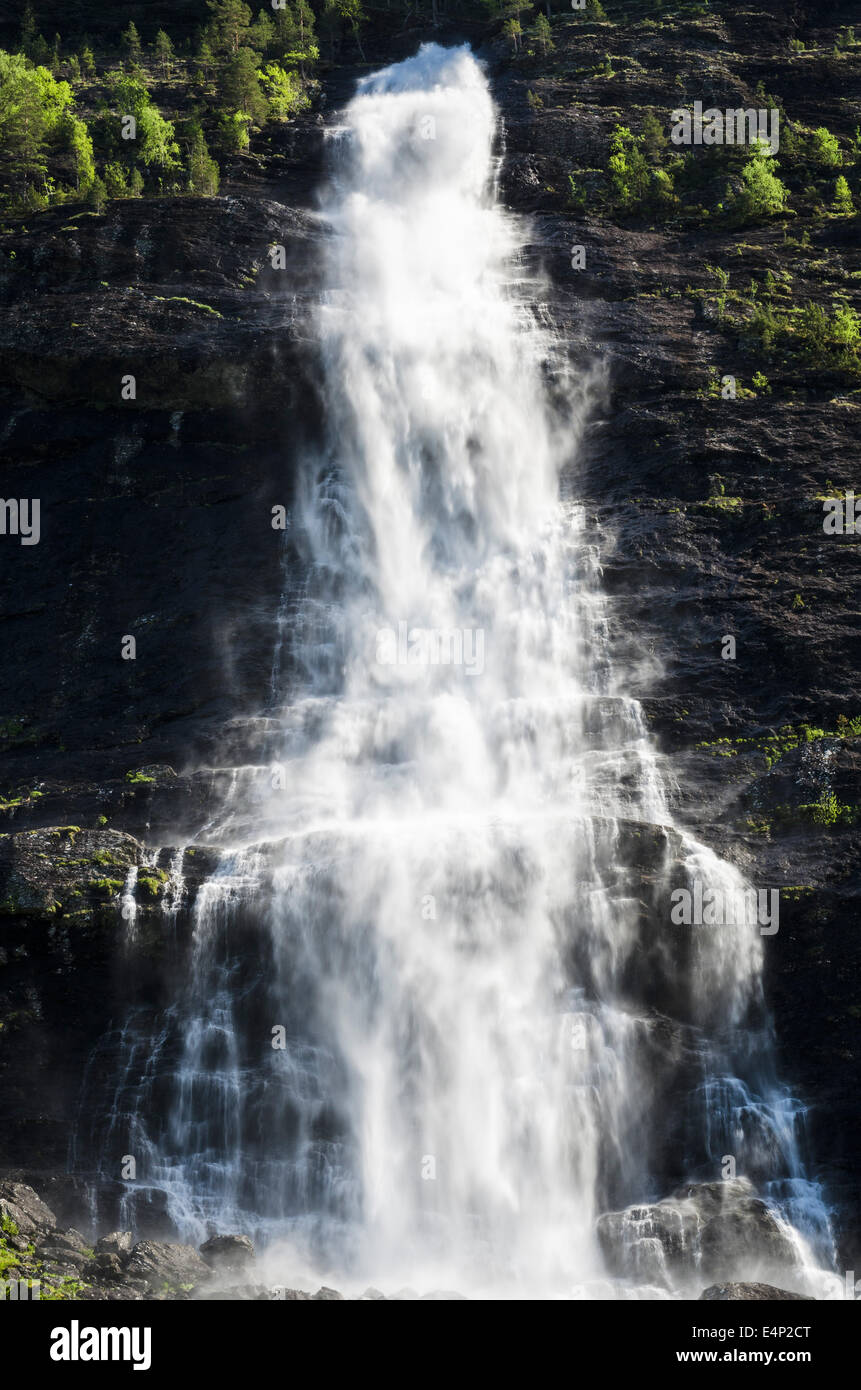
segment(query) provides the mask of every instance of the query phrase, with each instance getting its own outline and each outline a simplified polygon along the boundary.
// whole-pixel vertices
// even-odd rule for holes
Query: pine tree
[[[249,43],[262,54],[266,54],[274,45],[277,31],[275,25],[264,10],[260,10],[249,32]]]
[[[235,56],[247,39],[251,27],[252,15],[250,8],[241,0],[207,0],[208,7],[213,14],[214,44],[215,51],[231,53]]]
[[[855,208],[849,184],[844,175],[839,175],[836,180],[834,206],[835,211],[842,215],[854,215]]]
[[[255,125],[263,126],[268,112],[268,105],[260,86],[256,54],[244,46],[227,65],[220,76],[219,89],[223,102],[234,111],[240,111],[250,118]]]
[[[198,73],[205,83],[209,81],[214,64],[214,56],[208,39],[203,35],[199,42],[197,52],[195,56],[195,66]]]
[[[307,45],[313,43],[315,37],[314,28],[315,19],[313,10],[306,0],[297,0],[296,7],[296,22],[298,29],[300,43],[303,48]]]
[[[175,55],[173,45],[170,38],[164,30],[159,29],[154,42],[154,52],[156,60],[161,68],[163,78],[167,80],[170,75],[170,68],[171,62]]]
[[[219,169],[217,163],[210,155],[201,125],[196,121],[191,130],[191,138],[187,163],[189,192],[197,196],[212,197],[217,194],[219,185]]]
[[[37,28],[35,16],[32,5],[28,0],[22,15],[20,45],[21,51],[29,56],[37,36]]]
[[[543,14],[539,14],[536,18],[532,31],[532,35],[542,54],[545,54],[555,46],[552,40],[551,33],[551,27],[548,20]]]
[[[649,110],[643,120],[642,139],[643,146],[651,158],[658,161],[668,145],[668,139],[661,122],[653,112]]]
[[[275,43],[279,52],[286,53],[302,42],[300,30],[289,4],[285,4],[285,8],[276,10],[274,14],[275,34]]]
[[[519,20],[512,18],[507,20],[503,27],[503,35],[512,41],[513,47],[515,54],[519,51],[522,28]]]
[[[103,180],[97,175],[91,184],[88,191],[88,202],[94,207],[97,212],[101,213],[108,199],[107,189]]]
[[[122,36],[122,45],[124,53],[131,64],[138,64],[142,55],[142,47],[139,33],[134,22],[130,21]]]

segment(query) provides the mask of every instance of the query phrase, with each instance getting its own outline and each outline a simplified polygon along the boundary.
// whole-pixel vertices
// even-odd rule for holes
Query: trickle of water
[[[571,471],[598,377],[574,378],[547,324],[543,286],[524,270],[524,228],[494,198],[496,113],[483,71],[468,50],[425,45],[416,57],[364,80],[332,139],[331,179],[321,209],[331,231],[318,328],[331,447],[306,465],[293,541],[305,547],[307,585],[287,639],[304,682],[266,729],[269,763],[235,770],[228,813],[206,836],[226,845],[225,860],[197,897],[189,976],[159,1026],[161,1042],[135,1095],[117,1087],[144,1154],[147,1188],[159,1189],[183,1238],[239,1228],[266,1239],[273,1278],[519,1296],[675,1296],[694,1285],[712,1193],[667,1196],[686,1179],[718,1181],[724,1154],[755,1180],[794,1243],[789,1272],[797,1287],[827,1254],[827,1214],[800,1161],[798,1110],[775,1081],[760,984],[762,941],[750,928],[680,929],[644,910],[644,884],[682,884],[691,874],[728,890],[744,886],[737,872],[670,827],[665,790],[639,707],[610,661],[597,536],[578,503],[560,500],[560,474]],[[743,1184],[732,1200],[754,1200]]]

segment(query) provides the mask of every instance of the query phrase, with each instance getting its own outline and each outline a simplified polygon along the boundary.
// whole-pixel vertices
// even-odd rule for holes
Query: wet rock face
[[[765,1203],[754,1195],[753,1185],[745,1178],[716,1183],[688,1184],[662,1202],[605,1214],[599,1219],[598,1234],[609,1268],[618,1275],[668,1288],[713,1278],[716,1283],[747,1272],[786,1278],[798,1266],[797,1255],[793,1245]]]
[[[142,863],[143,846],[132,837],[114,830],[88,830],[75,826],[62,826],[3,835],[0,839],[0,914],[9,917],[25,917],[33,921],[90,919],[106,909],[112,910],[113,901],[121,890],[130,868]]]

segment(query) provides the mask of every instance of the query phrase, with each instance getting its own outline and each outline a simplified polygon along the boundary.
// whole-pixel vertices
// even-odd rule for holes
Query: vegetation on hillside
[[[86,199],[99,208],[108,198],[133,197],[146,193],[214,195],[219,188],[219,160],[247,150],[253,133],[272,121],[284,121],[310,104],[317,86],[314,73],[320,57],[316,32],[317,18],[307,0],[284,0],[278,9],[260,10],[256,18],[241,0],[201,0],[201,25],[194,40],[177,41],[161,27],[143,37],[133,21],[118,33],[112,47],[104,48],[85,38],[67,45],[58,33],[50,44],[39,30],[32,3],[25,5],[17,51],[0,51],[0,206],[9,213],[30,213],[61,202]],[[353,13],[352,0],[337,0],[337,14]]]

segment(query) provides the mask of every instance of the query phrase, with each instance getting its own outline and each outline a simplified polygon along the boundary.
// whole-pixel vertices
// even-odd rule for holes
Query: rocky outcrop
[[[710,1286],[700,1294],[700,1301],[816,1301],[808,1296],[792,1292],[766,1284],[758,1283],[730,1283]]]
[[[754,1187],[748,1179],[734,1179],[723,1182],[688,1184],[663,1201],[600,1216],[597,1230],[608,1266],[615,1274],[668,1288],[709,1279],[719,1282],[749,1272],[786,1276],[798,1271],[798,1255],[792,1242],[765,1203],[754,1195]]]

